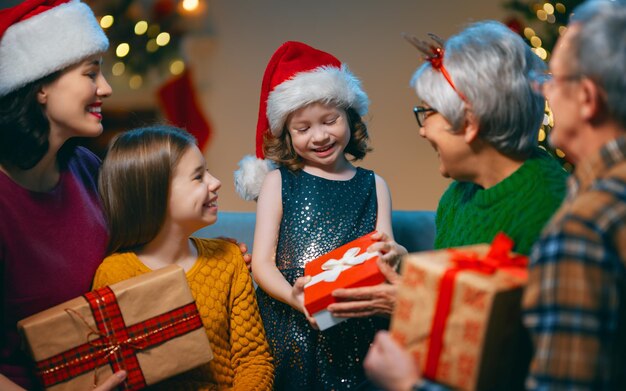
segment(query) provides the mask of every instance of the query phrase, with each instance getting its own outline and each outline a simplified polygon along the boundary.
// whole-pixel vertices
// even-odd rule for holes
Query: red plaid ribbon
[[[170,340],[203,327],[202,322],[194,302],[130,326],[126,326],[114,293],[108,286],[84,295],[90,306],[98,330],[91,329],[87,336],[88,342],[49,358],[36,363],[37,373],[46,388],[94,370],[103,365],[110,364],[114,372],[123,369],[127,371],[127,379],[120,387],[125,390],[138,390],[147,386],[136,356],[137,352]],[[89,339],[95,335],[96,339]]]
[[[526,268],[527,258],[523,256],[510,256],[514,243],[505,233],[498,233],[494,239],[487,255],[482,257],[475,253],[450,249],[452,256],[451,261],[456,265],[447,270],[441,278],[438,297],[433,318],[424,374],[426,378],[436,379],[438,365],[443,346],[443,335],[451,308],[456,276],[459,272],[470,270],[485,274],[492,274],[502,268]]]

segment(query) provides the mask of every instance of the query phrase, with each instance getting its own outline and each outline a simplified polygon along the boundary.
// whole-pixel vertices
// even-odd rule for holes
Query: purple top
[[[35,388],[32,372],[32,360],[20,347],[21,343],[16,328],[16,321],[81,295],[90,290],[93,277],[98,266],[104,258],[107,240],[107,229],[97,191],[97,176],[101,161],[94,154],[79,146],[70,158],[66,168],[62,169],[58,184],[50,192],[36,192],[23,189],[0,170],[0,373],[28,389]]]

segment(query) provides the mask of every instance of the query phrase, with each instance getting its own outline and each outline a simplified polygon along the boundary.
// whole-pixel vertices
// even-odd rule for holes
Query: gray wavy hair
[[[456,87],[467,99],[471,105],[471,109],[479,124],[479,137],[492,145],[503,154],[517,158],[528,158],[538,145],[538,132],[544,117],[545,99],[531,88],[533,74],[546,72],[546,65],[520,37],[504,25],[496,21],[485,21],[473,24],[457,34],[449,38],[445,44],[444,64]],[[465,104],[439,71],[433,69],[430,63],[426,62],[414,73],[411,82],[419,98],[443,115],[452,124],[452,132],[460,131],[465,122]]]

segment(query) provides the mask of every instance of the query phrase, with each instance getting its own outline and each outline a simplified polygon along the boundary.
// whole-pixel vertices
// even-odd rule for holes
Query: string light
[[[167,45],[170,41],[170,34],[166,32],[161,32],[156,38],[156,44],[160,46],[163,46]]]
[[[114,17],[111,15],[104,15],[100,20],[100,25],[103,29],[107,29],[113,25],[114,21]]]
[[[542,21],[546,21],[547,19],[547,13],[545,10],[541,9],[536,12],[536,14],[538,19]]]
[[[543,60],[546,60],[548,56],[548,55],[547,51],[543,48],[541,47],[537,47],[539,48],[533,48],[532,51],[539,57]]]
[[[143,21],[139,21],[135,24],[134,31],[136,35],[142,35],[146,33],[148,29],[148,24],[146,21],[142,20]]]
[[[181,74],[184,70],[185,69],[185,65],[183,61],[181,60],[176,60],[171,62],[169,69],[171,74],[173,75],[177,75]]]
[[[135,90],[139,89],[142,85],[143,83],[143,79],[141,75],[134,74],[129,80],[129,87],[134,90]]]
[[[159,46],[156,41],[157,40],[153,38],[148,41],[146,45],[146,50],[151,53],[155,52],[158,50]]]
[[[530,40],[532,46],[536,48],[540,47],[542,44],[542,43],[541,39],[537,36],[533,36]]]
[[[526,27],[525,29],[524,27],[524,34],[526,38],[530,40],[532,37],[536,35],[535,31],[531,28],[530,27]]]
[[[120,76],[124,73],[125,69],[125,65],[124,63],[120,61],[121,62],[116,62],[112,67],[112,74],[115,76]]]
[[[111,65],[107,67],[110,76],[122,78],[129,88],[134,90],[144,88],[148,82],[153,83],[153,76],[158,77],[159,72],[163,76],[179,75],[186,70],[186,64],[180,57],[180,47],[184,34],[197,28],[202,16],[207,10],[207,0],[163,0],[165,1],[135,2],[103,2],[101,15],[98,19],[102,28],[106,30],[112,48],[107,55]]]
[[[121,43],[117,46],[116,51],[116,55],[121,58],[127,56],[130,50],[130,45],[127,43]]]
[[[527,26],[513,18],[510,27],[515,31],[519,31],[534,53],[543,60],[547,61],[558,37],[564,34],[568,17],[568,10],[584,0],[574,0],[569,3],[559,0],[508,0],[506,6],[516,12],[521,13],[528,22]],[[547,102],[544,109],[544,117],[537,136],[539,145],[560,161],[561,165],[569,172],[574,167],[563,159],[567,156],[562,150],[554,149],[549,143],[550,133],[554,126],[554,116]]]
[[[546,137],[546,133],[543,127],[539,129],[538,140],[540,142],[541,142],[545,141]]]
[[[199,4],[199,1],[197,0],[184,0],[182,3],[182,5],[183,9],[189,12],[191,12],[197,9]]]
[[[544,11],[549,15],[554,13],[554,7],[553,5],[549,3],[545,3],[543,7]]]

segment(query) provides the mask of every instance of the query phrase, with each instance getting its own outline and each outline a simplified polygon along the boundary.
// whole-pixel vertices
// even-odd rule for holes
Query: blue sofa
[[[434,211],[409,210],[403,211],[392,211],[392,224],[395,240],[402,245],[407,248],[408,252],[415,252],[429,250],[433,248],[435,232]],[[215,224],[204,228],[196,232],[193,236],[213,238],[221,236],[234,238],[247,244],[250,249],[252,249],[255,224],[255,212],[226,212],[218,212],[218,219]]]

